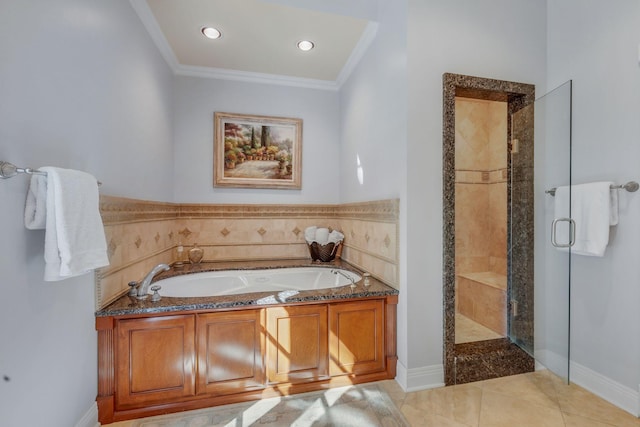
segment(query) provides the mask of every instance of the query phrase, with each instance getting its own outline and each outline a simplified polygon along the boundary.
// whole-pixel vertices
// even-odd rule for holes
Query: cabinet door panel
[[[327,378],[328,374],[327,363],[328,355],[327,332],[327,310],[325,305],[318,306],[282,307],[268,308],[267,313],[267,333],[268,381],[273,382],[297,382],[312,381]]]
[[[233,393],[264,387],[264,365],[262,355],[261,310],[252,310],[226,313],[211,313],[198,316],[198,394],[210,394],[217,395]]]
[[[119,408],[143,406],[151,402],[161,402],[194,394],[194,316],[189,315],[120,320],[117,325],[118,341],[117,349],[118,367],[116,383],[116,404]]]
[[[334,376],[348,374],[357,374],[380,371],[385,369],[384,351],[384,301],[379,300],[332,304],[329,309],[330,335],[330,374]]]

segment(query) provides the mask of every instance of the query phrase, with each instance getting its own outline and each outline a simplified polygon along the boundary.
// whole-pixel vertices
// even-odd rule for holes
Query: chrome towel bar
[[[46,176],[47,174],[46,172],[35,169],[29,168],[21,168],[17,167],[11,163],[4,161],[0,161],[0,178],[7,179],[19,174],[40,175]],[[101,181],[97,181],[98,186],[102,185]]]
[[[640,184],[634,181],[630,181],[625,184],[615,185],[613,185],[609,188],[614,189],[624,189],[629,192],[635,192],[640,188]],[[555,196],[556,188],[556,187],[550,189],[545,191],[545,194],[550,194],[551,196]]]

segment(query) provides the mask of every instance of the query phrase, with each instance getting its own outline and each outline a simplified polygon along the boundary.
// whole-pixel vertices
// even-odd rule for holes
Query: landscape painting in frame
[[[301,162],[302,136],[302,119],[250,115],[216,112],[214,118],[214,186],[223,187],[292,189],[301,189],[302,166]]]

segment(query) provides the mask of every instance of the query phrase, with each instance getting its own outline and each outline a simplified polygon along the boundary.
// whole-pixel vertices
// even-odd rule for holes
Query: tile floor
[[[466,384],[408,393],[404,393],[395,381],[386,381],[382,383],[387,393],[400,409],[412,427],[417,427],[614,427],[640,426],[639,419],[575,385],[566,385],[557,377],[546,370],[530,373]]]
[[[416,427],[611,427],[640,427],[639,419],[575,385],[566,385],[557,377],[546,370],[531,373],[466,384],[407,393],[403,392],[399,385],[393,380],[383,381],[378,383],[400,410],[411,426]],[[130,427],[132,421],[109,424],[109,427]]]
[[[503,338],[503,336],[488,328],[478,323],[459,313],[456,313],[455,318],[455,344]]]

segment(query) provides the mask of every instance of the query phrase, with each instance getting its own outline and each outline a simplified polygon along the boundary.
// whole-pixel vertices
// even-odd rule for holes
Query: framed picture
[[[292,189],[301,189],[302,163],[302,119],[214,112],[214,187],[225,187]]]

